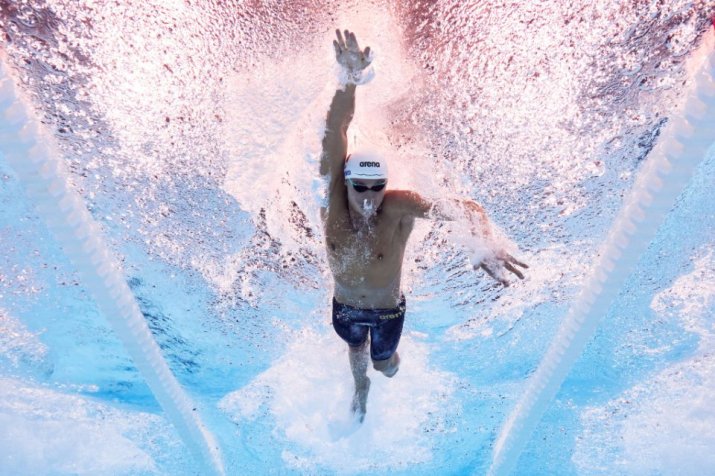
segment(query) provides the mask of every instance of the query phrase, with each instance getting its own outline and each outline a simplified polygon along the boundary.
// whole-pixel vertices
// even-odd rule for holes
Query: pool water
[[[123,268],[125,277],[167,362],[219,442],[228,474],[486,474],[495,440],[581,287],[633,182],[667,122],[677,116],[699,54],[713,49],[714,2],[639,2],[594,6],[589,3],[411,2],[228,2],[132,1],[113,4],[50,0],[2,5],[0,20],[6,36],[3,59],[54,139],[74,183]],[[715,465],[715,212],[715,153],[712,146],[536,429],[516,467],[517,475],[708,474]],[[11,167],[0,158],[0,474],[203,474],[208,470],[188,452],[55,240],[34,211]],[[468,265],[469,252],[451,238],[460,231],[446,222],[418,222],[405,257],[402,285],[409,309],[399,350],[403,364],[393,380],[372,371],[366,422],[356,427],[347,416],[353,389],[346,348],[329,324],[332,291],[314,188],[325,114],[337,82],[331,43],[335,27],[350,28],[375,51],[376,79],[359,89],[350,142],[382,149],[390,160],[390,187],[413,189],[429,198],[468,197],[480,202],[529,268],[526,279],[505,289]]]

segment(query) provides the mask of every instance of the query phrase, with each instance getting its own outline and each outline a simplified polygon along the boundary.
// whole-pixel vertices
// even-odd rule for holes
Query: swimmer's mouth
[[[363,208],[366,212],[370,213],[374,211],[374,206],[373,201],[366,199],[364,199],[363,204]]]

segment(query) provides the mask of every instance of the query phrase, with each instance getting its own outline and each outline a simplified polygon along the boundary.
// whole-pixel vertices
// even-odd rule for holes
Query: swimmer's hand
[[[481,268],[494,279],[500,282],[503,286],[508,287],[510,284],[504,275],[505,274],[503,270],[505,269],[514,274],[520,279],[524,279],[523,273],[514,266],[516,265],[526,269],[528,269],[528,265],[518,260],[505,251],[501,250],[494,255],[483,260],[479,265],[475,265],[473,269]]]
[[[356,39],[355,34],[345,29],[345,39],[339,30],[336,30],[337,40],[333,40],[337,62],[342,66],[343,72],[343,82],[347,84],[364,84],[370,81],[374,75],[374,71],[368,68],[372,61],[372,57],[370,47],[361,50]]]

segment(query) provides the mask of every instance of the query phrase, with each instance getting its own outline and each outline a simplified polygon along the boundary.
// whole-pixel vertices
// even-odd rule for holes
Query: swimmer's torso
[[[390,193],[387,192],[379,211],[371,220],[369,225],[354,229],[347,208],[340,207],[340,213],[324,213],[326,241],[329,263],[335,282],[335,297],[338,302],[361,308],[394,308],[400,300],[400,286],[401,270],[405,247],[414,223],[413,218],[399,216],[391,204]]]

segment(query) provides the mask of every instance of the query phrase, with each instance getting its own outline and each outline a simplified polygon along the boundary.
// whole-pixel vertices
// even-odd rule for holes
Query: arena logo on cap
[[[380,167],[380,162],[368,161],[362,161],[364,162],[360,162],[359,165],[361,167]]]

